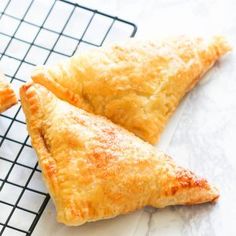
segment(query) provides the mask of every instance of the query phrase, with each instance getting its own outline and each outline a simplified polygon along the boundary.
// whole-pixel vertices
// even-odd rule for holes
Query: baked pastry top
[[[0,71],[0,113],[5,111],[9,108],[17,103],[17,98],[13,90],[10,86],[8,82],[5,80],[4,76]]]
[[[38,67],[34,72],[32,76],[33,81],[42,84],[50,90],[60,98],[67,101],[76,106],[90,112],[102,115],[107,117],[115,123],[119,124],[143,139],[153,144],[157,141],[167,121],[184,95],[200,80],[203,75],[214,63],[218,58],[231,49],[224,38],[219,36],[208,39],[185,37],[187,36],[178,36],[180,37],[169,38],[159,42],[141,41],[130,40],[130,41],[99,49],[95,49],[80,55],[77,54],[61,63],[51,67]]]
[[[171,158],[161,152],[157,151],[154,147],[123,128],[114,124],[104,117],[91,114],[59,99],[44,87],[38,84],[25,84],[20,90],[21,100],[33,146],[36,151],[45,181],[56,207],[58,221],[68,225],[79,225],[91,221],[114,217],[120,214],[124,214],[147,205],[162,207],[173,205],[197,204],[216,200],[219,195],[218,191],[204,179],[197,176],[188,170],[177,166]]]

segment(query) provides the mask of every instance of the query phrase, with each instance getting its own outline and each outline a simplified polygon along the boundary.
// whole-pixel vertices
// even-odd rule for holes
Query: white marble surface
[[[134,234],[136,236],[147,235],[151,236],[156,235],[204,235],[208,236],[223,235],[236,235],[236,137],[236,55],[234,51],[218,62],[205,78],[186,98],[182,114],[174,118],[169,128],[168,137],[165,141],[165,149],[179,163],[206,177],[219,187],[221,196],[217,204],[208,204],[190,207],[171,207],[161,210],[149,208],[143,209]],[[235,49],[236,47],[236,1],[230,0],[210,0],[206,1],[200,0],[191,1],[175,0],[126,1],[126,3],[119,1],[90,1],[85,2],[99,8],[104,8],[137,23],[139,27],[137,37],[156,37],[173,34],[199,34],[203,35],[220,33],[226,35]]]
[[[161,210],[149,208],[143,210],[134,233],[129,235],[167,236],[172,235],[204,235],[208,236],[223,235],[232,236],[236,234],[236,137],[236,55],[235,51],[223,58],[205,77],[205,79],[185,98],[182,116],[181,114],[172,119],[172,123],[169,127],[168,138],[163,137],[165,145],[161,146],[179,163],[206,177],[219,187],[221,196],[217,204],[208,204],[190,207],[171,207]],[[137,37],[156,37],[173,34],[199,34],[203,35],[220,33],[226,35],[235,49],[236,47],[236,1],[230,0],[197,0],[193,1],[175,0],[126,1],[126,3],[119,1],[108,1],[99,0],[94,1],[90,0],[85,3],[100,8],[104,8],[137,23],[139,27]]]
[[[236,54],[234,51],[215,65],[205,78],[185,99],[170,122],[161,139],[159,147],[166,151],[179,163],[204,176],[219,187],[221,194],[218,204],[208,204],[190,207],[172,207],[161,209],[146,208],[125,216],[72,228],[57,224],[55,218],[55,211],[52,203],[50,202],[34,232],[34,236],[68,235],[99,236],[113,235],[138,236],[144,235],[149,236],[204,235],[208,236],[223,235],[232,236],[236,235],[236,145]],[[131,0],[127,1],[111,0],[78,0],[79,3],[113,14],[136,23],[138,27],[137,37],[159,37],[164,35],[185,34],[205,35],[221,33],[227,36],[231,42],[232,46],[236,47],[236,1],[230,0],[191,0],[187,1],[181,0]]]

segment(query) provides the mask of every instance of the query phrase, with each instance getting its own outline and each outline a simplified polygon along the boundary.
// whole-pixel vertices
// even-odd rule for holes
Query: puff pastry
[[[17,98],[13,90],[4,78],[4,76],[0,71],[0,113],[5,111],[12,106],[17,103]]]
[[[217,189],[213,187],[204,179],[183,168],[177,166],[171,158],[155,149],[152,145],[145,142],[125,129],[113,123],[104,117],[91,114],[59,99],[44,87],[38,84],[26,84],[20,90],[21,99],[27,122],[29,133],[31,137],[33,146],[36,150],[45,181],[56,206],[58,221],[68,225],[79,225],[87,222],[114,217],[120,214],[124,214],[147,205],[158,207],[180,204],[197,204],[216,200],[219,195]]]
[[[157,42],[137,41],[131,40],[127,42],[100,49],[95,49],[81,55],[76,55],[67,60],[52,67],[40,67],[35,70],[32,76],[34,81],[45,86],[60,98],[69,102],[78,107],[90,112],[108,117],[113,122],[119,124],[143,139],[153,144],[157,141],[167,121],[184,95],[197,83],[202,76],[214,63],[218,58],[227,52],[230,48],[223,38],[218,36],[207,40],[200,38],[192,38],[184,36],[180,36]]]

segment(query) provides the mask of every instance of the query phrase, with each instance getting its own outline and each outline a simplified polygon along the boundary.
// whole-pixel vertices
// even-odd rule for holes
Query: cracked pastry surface
[[[125,129],[113,123],[104,117],[91,114],[59,99],[44,87],[38,84],[31,83],[23,86],[20,91],[22,105],[26,118],[28,130],[32,140],[32,145],[36,151],[45,181],[56,207],[58,221],[68,225],[80,225],[84,223],[113,217],[130,212],[147,205],[158,207],[164,207],[170,205],[180,205],[197,204],[212,201],[218,198],[219,194],[217,190],[204,179],[187,170],[176,165],[172,159]]]
[[[77,54],[65,61],[51,67],[39,67],[33,72],[32,79],[36,82],[42,84],[50,90],[60,98],[67,101],[76,106],[90,112],[105,116],[114,122],[124,127],[143,139],[153,144],[157,141],[169,118],[176,108],[178,104],[185,94],[201,79],[203,75],[215,62],[220,57],[230,50],[229,46],[222,36],[218,36],[208,39],[179,36],[160,41],[141,41],[131,40],[127,42],[115,44],[111,46],[103,48],[95,49],[80,55]]]
[[[10,85],[6,80],[4,77],[4,76],[0,71],[0,113],[5,111],[9,108],[17,103],[17,98],[13,90],[10,86]]]

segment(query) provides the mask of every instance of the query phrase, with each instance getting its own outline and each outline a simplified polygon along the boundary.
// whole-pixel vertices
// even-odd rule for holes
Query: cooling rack
[[[6,77],[12,84],[17,92],[19,87],[30,78],[30,74],[35,65],[42,64],[49,64],[66,57],[72,56],[76,51],[80,52],[90,47],[99,47],[108,42],[123,38],[133,37],[137,31],[137,27],[132,23],[110,15],[79,5],[74,2],[62,0],[47,1],[45,0],[0,0],[0,56],[1,66],[4,70]],[[33,150],[26,130],[25,119],[20,104],[0,115],[0,235],[10,236],[19,235],[31,235],[50,198],[41,180],[41,172],[38,166],[35,154]]]

